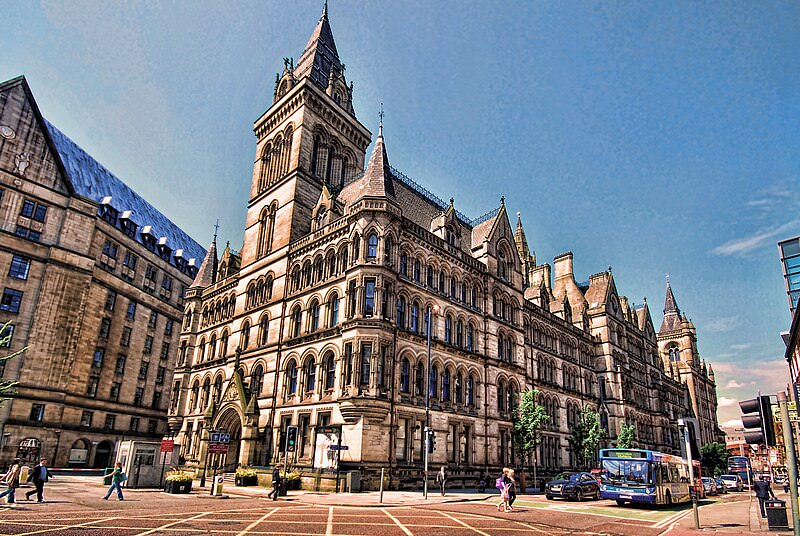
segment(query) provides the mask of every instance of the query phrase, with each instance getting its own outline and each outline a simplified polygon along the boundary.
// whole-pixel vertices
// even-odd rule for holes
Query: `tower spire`
[[[666,293],[664,309],[663,308],[664,318],[660,331],[661,332],[673,331],[680,328],[681,322],[681,312],[677,305],[677,303],[673,293],[668,274],[666,277]]]

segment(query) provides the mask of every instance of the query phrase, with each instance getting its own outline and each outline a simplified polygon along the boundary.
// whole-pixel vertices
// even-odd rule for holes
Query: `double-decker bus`
[[[690,472],[687,462],[681,457],[644,449],[601,449],[600,454],[600,463],[603,471],[600,494],[602,498],[614,500],[621,505],[626,502],[659,505],[668,505],[690,501]]]
[[[741,477],[743,484],[748,487],[752,487],[753,483],[755,480],[755,475],[753,471],[750,458],[745,456],[729,456],[727,463],[727,474],[737,475]]]

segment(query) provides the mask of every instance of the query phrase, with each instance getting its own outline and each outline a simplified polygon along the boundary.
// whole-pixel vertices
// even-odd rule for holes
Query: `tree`
[[[514,445],[517,452],[523,458],[533,455],[533,464],[534,486],[536,485],[537,475],[537,449],[541,443],[543,427],[552,420],[543,406],[537,402],[539,391],[535,389],[527,389],[519,394],[519,403],[514,412],[513,421],[515,438]]]
[[[727,471],[727,459],[729,454],[724,443],[716,442],[711,442],[701,446],[701,463],[703,470],[716,476],[723,474]]]
[[[627,449],[632,448],[635,435],[636,429],[635,425],[631,425],[623,423],[620,429],[620,431],[617,437],[616,448]]]
[[[579,412],[577,422],[573,424],[569,441],[575,455],[578,466],[583,469],[588,469],[595,458],[598,448],[601,442],[606,439],[607,435],[605,430],[601,425],[599,413],[589,405],[585,405]]]
[[[9,399],[14,392],[14,388],[18,382],[12,380],[0,379],[0,403]],[[12,321],[8,321],[0,327],[0,348],[10,344],[12,338],[13,330]],[[4,363],[9,360],[22,355],[28,348],[27,346],[23,348],[5,356],[0,356],[0,363]]]

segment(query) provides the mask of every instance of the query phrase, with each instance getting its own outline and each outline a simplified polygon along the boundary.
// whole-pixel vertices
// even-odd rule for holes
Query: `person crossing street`
[[[26,499],[30,501],[33,494],[36,494],[38,503],[43,503],[44,501],[43,493],[44,485],[52,476],[52,475],[47,467],[47,459],[42,458],[39,463],[30,472],[28,476],[28,481],[33,483],[35,489],[28,491],[25,495]]]

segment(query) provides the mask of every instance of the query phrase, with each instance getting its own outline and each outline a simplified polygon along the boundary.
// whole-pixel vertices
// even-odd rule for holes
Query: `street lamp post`
[[[205,487],[206,481],[206,475],[209,458],[209,447],[211,438],[211,434],[213,430],[213,421],[216,409],[213,397],[204,415],[204,422],[209,422],[211,426],[205,429],[208,436],[206,443],[206,451],[205,462],[203,466],[203,471],[201,476],[200,487]]]
[[[690,493],[692,500],[692,504],[695,530],[700,528],[698,508],[698,491],[695,487],[694,468],[692,456],[690,435],[689,432],[689,423],[680,418],[678,422],[679,428],[683,428],[685,445],[689,474]],[[691,493],[693,489],[695,493]]]
[[[428,488],[429,454],[432,430],[430,424],[430,401],[431,379],[431,332],[432,308],[428,307],[426,311],[427,337],[427,377],[425,399],[425,417],[424,440],[424,480],[423,487],[424,497],[427,501],[428,495]]]

